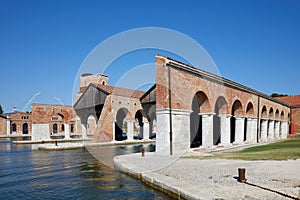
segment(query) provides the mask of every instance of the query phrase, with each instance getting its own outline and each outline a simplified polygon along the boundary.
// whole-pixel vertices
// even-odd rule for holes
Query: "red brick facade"
[[[75,114],[72,106],[53,105],[47,104],[32,104],[32,112],[19,112],[4,114],[0,118],[0,134],[7,134],[7,119],[10,123],[9,131],[10,129],[10,134],[32,134],[32,124],[49,124],[49,133],[63,133],[65,124],[68,124],[70,128],[70,132],[76,132],[75,123]]]
[[[172,66],[170,70],[172,99],[172,109],[177,109],[192,110],[192,105],[193,97],[200,92],[206,99],[205,103],[200,106],[199,112],[204,113],[216,113],[215,107],[220,97],[226,100],[225,101],[220,114],[226,114],[238,116],[253,116],[257,117],[259,112],[259,118],[283,119],[284,120],[289,121],[290,109],[288,106],[281,103],[270,97],[266,98],[265,95],[260,97],[260,105],[258,105],[258,94],[253,94],[252,90],[248,92],[243,89],[234,88],[226,85],[226,82],[218,82],[201,78],[192,72],[193,68],[191,68],[191,72],[181,70]],[[169,108],[168,93],[168,66],[165,65],[167,57],[157,57],[156,62],[157,96],[156,102],[157,108]],[[237,112],[233,112],[234,106],[238,102],[240,105],[240,109],[234,110]],[[263,117],[263,108],[266,107],[267,115]],[[248,110],[246,109],[252,107],[252,109]],[[275,115],[276,111],[278,115]]]
[[[279,97],[277,98],[278,100],[283,102],[286,103],[291,106],[291,123],[293,124],[294,128],[294,133],[300,133],[300,95],[296,95],[298,96],[293,96]]]

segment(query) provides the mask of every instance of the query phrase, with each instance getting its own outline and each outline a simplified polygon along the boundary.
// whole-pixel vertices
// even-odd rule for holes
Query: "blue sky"
[[[152,27],[162,27],[178,31],[191,37],[204,47],[216,64],[222,76],[267,94],[275,92],[293,95],[300,94],[300,86],[298,82],[300,61],[300,1],[296,0],[267,0],[208,1],[107,1],[27,0],[0,0],[0,64],[1,70],[0,103],[6,112],[10,112],[15,105],[20,111],[32,95],[40,91],[40,95],[32,102],[58,104],[54,97],[59,98],[64,104],[71,105],[73,86],[77,71],[86,57],[99,43],[116,34],[133,28]],[[132,53],[115,62],[116,67],[109,72],[111,85],[115,84],[117,80],[114,76],[132,65],[154,62],[155,51],[149,51]]]

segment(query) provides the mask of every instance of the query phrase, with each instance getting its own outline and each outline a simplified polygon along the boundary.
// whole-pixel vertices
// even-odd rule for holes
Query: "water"
[[[137,180],[127,175],[112,169],[103,164],[96,159],[85,149],[61,151],[44,151],[32,150],[30,145],[13,145],[9,139],[0,139],[0,199],[68,199],[160,199],[171,199],[162,193],[151,188]],[[125,147],[113,147],[119,149]]]

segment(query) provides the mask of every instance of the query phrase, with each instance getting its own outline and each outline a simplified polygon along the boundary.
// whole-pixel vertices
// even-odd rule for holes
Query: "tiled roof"
[[[99,84],[98,83],[97,87],[105,91],[110,94],[113,94],[123,96],[135,98],[139,98],[143,95],[144,95],[145,92],[137,90],[132,90],[130,89],[117,87],[105,85]]]
[[[276,99],[287,104],[291,106],[300,106],[300,95],[296,95],[298,96],[291,96],[281,97],[277,97]]]

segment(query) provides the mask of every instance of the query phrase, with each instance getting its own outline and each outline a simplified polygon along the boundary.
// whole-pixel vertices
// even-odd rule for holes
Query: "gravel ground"
[[[237,182],[236,178],[238,175],[238,168],[246,168],[246,174],[247,182],[284,193],[296,197],[300,197],[300,159],[296,160],[282,161],[253,161],[231,160],[216,159],[212,160],[206,160],[182,158],[166,156],[159,156],[152,153],[147,153],[144,158],[139,154],[133,154],[115,157],[115,163],[119,163],[125,169],[132,172],[149,175],[153,174],[157,177],[162,176],[161,180],[169,180],[163,177],[168,177],[173,180],[174,185],[181,183],[186,186],[193,188],[195,194],[195,187],[197,192],[209,195],[213,197],[208,199],[247,199],[251,200],[268,199],[290,199],[275,193],[242,183]]]
[[[289,199],[283,196],[256,187],[237,182],[236,178],[238,175],[238,168],[246,168],[246,174],[247,182],[291,195],[297,197],[300,195],[300,160],[280,161],[251,161],[229,160],[223,160],[219,159],[215,160],[210,160],[188,159],[181,158],[171,165],[159,171],[160,174],[171,177],[189,184],[198,186],[200,191],[201,189],[207,193],[212,194],[215,198],[232,199]]]

